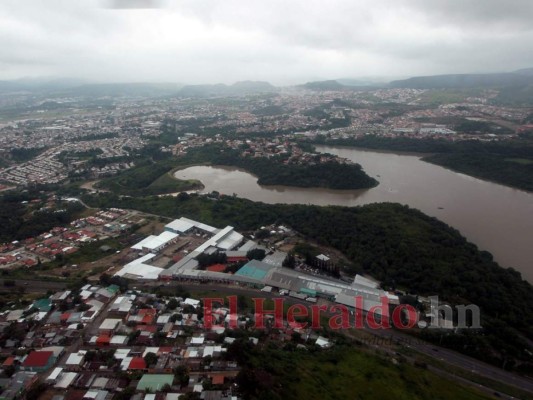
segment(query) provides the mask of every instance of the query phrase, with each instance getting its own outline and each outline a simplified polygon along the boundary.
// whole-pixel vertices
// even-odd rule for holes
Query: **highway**
[[[48,290],[57,291],[63,290],[67,288],[67,282],[53,281],[26,280],[18,279],[0,279],[0,288],[5,292],[16,292],[20,288],[24,288],[25,293],[46,293]],[[16,286],[5,286],[4,283],[5,281],[14,282]]]

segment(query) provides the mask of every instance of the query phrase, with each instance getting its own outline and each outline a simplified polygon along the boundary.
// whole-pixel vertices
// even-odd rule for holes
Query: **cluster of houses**
[[[59,155],[66,153],[72,154],[89,152],[98,149],[101,153],[96,157],[110,159],[127,156],[133,151],[146,146],[146,141],[142,136],[142,132],[119,125],[122,121],[117,118],[110,118],[107,112],[88,115],[76,113],[72,116],[51,121],[45,118],[20,120],[0,127],[0,151],[8,154],[11,149],[21,148],[32,149],[36,148],[46,150],[34,159],[22,164],[0,169],[0,178],[5,181],[23,186],[32,183],[57,183],[63,181],[69,176],[69,172],[80,173],[84,172],[88,169],[84,161],[65,165],[59,161]],[[119,162],[95,168],[91,172],[96,176],[113,174],[122,169],[130,168],[134,164],[123,162]],[[160,129],[143,126],[143,131],[147,134]],[[134,115],[129,118],[137,119]]]
[[[63,164],[56,160],[53,152],[47,151],[34,159],[20,165],[0,169],[0,180],[19,185],[26,185],[30,183],[40,183],[45,184],[58,183],[67,178],[67,171]]]
[[[74,253],[86,243],[94,241],[100,236],[114,236],[128,229],[132,225],[127,220],[128,212],[121,209],[112,209],[105,211],[100,211],[92,216],[78,219],[72,222],[70,227],[56,227],[35,237],[31,237],[21,241],[15,241],[0,245],[0,265],[9,266],[22,266],[31,267],[38,264],[39,260],[43,262],[53,259],[59,255],[66,255]]]
[[[4,378],[0,378],[0,399],[17,399],[38,387],[56,400],[85,399],[110,400],[121,393],[130,393],[133,399],[172,400],[188,393],[198,393],[201,399],[237,400],[235,380],[240,367],[229,354],[235,341],[244,340],[259,346],[262,335],[255,336],[252,328],[254,315],[247,310],[234,316],[224,303],[213,311],[213,326],[204,325],[204,313],[202,301],[191,297],[166,296],[134,290],[120,291],[117,285],[87,285],[78,290],[61,291],[37,300],[23,308],[6,310],[0,314],[0,360]],[[296,329],[285,323],[283,328],[269,331],[270,339],[292,341],[296,331],[302,339],[299,346],[304,347],[311,345],[327,348],[333,343],[309,329]]]

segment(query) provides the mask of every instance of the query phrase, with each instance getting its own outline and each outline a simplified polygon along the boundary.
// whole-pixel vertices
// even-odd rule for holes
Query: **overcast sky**
[[[324,79],[370,77],[398,77],[447,73],[510,71],[533,66],[533,22],[533,1],[527,0],[257,0],[0,0],[0,79],[41,76],[54,77],[73,77],[106,82],[140,81],[198,83],[234,82],[240,80],[266,80],[279,85]]]

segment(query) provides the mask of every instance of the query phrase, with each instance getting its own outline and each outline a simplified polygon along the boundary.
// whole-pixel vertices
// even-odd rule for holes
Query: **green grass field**
[[[200,184],[200,182],[196,180],[179,180],[173,176],[174,170],[162,175],[150,184],[148,187],[154,189],[168,190],[169,189],[175,190],[177,192],[184,190],[189,190],[190,188]]]
[[[436,104],[434,105],[462,102],[468,97],[478,94],[480,90],[472,89],[433,89],[429,90],[422,94],[420,98],[423,103]]]
[[[113,177],[107,178],[99,182],[96,186],[110,190],[116,194],[131,195],[153,195],[179,192],[189,190],[200,187],[200,182],[193,180],[180,180],[173,177],[174,169],[170,170],[171,165],[163,163],[159,164],[147,165],[138,166]]]
[[[423,368],[416,367],[407,363],[394,361],[390,358],[369,354],[351,345],[340,345],[329,350],[313,351],[300,350],[290,351],[271,347],[258,351],[253,351],[248,368],[245,372],[252,395],[251,399],[282,399],[286,400],[297,399],[317,400],[356,399],[380,400],[385,399],[406,400],[439,399],[470,400],[491,398],[474,389],[467,387],[439,376]]]

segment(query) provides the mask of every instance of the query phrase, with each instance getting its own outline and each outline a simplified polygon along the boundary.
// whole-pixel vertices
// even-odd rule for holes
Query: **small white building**
[[[67,359],[65,364],[67,368],[81,368],[84,361],[84,358],[87,352],[86,350],[80,350],[76,353],[71,353]]]
[[[115,330],[121,322],[121,319],[117,319],[109,318],[103,321],[99,328],[99,332],[103,333],[107,332],[111,332]]]

